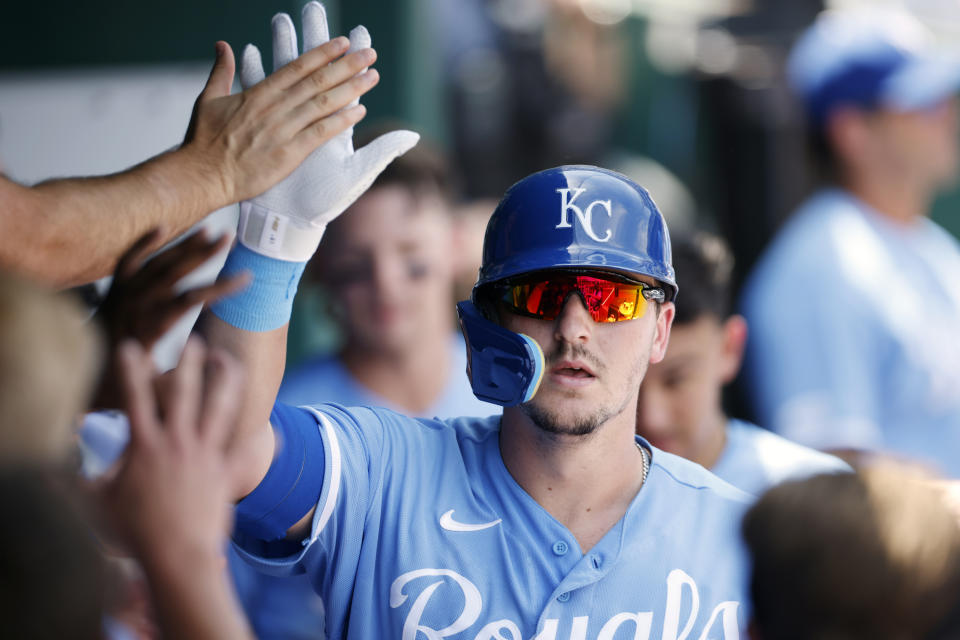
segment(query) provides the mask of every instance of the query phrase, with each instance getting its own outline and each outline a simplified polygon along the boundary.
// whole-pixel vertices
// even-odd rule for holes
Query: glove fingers
[[[349,36],[350,45],[347,53],[349,53],[366,48],[370,48],[372,45],[371,37],[367,29],[363,25],[359,25],[351,30]]]
[[[273,18],[271,23],[273,34],[273,67],[275,71],[298,58],[296,29],[289,15],[285,13],[278,13]]]
[[[326,12],[323,6],[319,2],[311,1],[304,6],[302,12],[303,44],[303,49],[304,53],[328,41],[329,39],[329,32]]]
[[[419,134],[408,130],[399,130],[382,135],[363,147],[357,150],[351,160],[352,167],[348,168],[348,172],[354,176],[359,176],[357,182],[363,182],[368,175],[371,181],[396,157],[403,154],[416,145],[420,138]]]
[[[372,47],[372,39],[367,29],[363,25],[359,25],[349,32],[349,41],[350,43],[347,54],[366,48]],[[359,98],[351,102],[348,106],[349,107],[359,104]],[[367,69],[363,69],[358,73],[362,73]]]
[[[240,80],[242,88],[246,90],[260,82],[265,78],[260,52],[258,48],[252,44],[248,44],[244,49],[240,62]]]

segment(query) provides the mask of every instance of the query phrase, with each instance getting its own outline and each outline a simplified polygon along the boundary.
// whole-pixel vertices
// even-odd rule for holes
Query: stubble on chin
[[[605,422],[611,417],[601,410],[591,415],[576,417],[564,417],[531,401],[521,405],[521,411],[542,431],[550,435],[579,436],[588,436],[592,434]]]

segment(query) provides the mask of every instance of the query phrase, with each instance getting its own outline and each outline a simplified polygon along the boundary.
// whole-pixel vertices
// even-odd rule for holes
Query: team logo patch
[[[574,203],[587,189],[581,188],[570,189],[566,188],[559,188],[555,191],[561,195],[561,201],[560,222],[556,225],[556,229],[573,227],[569,217],[569,211],[573,212],[580,225],[591,238],[598,242],[608,242],[612,236],[611,230],[607,228],[603,237],[599,236],[593,226],[593,212],[598,205],[612,219],[612,200],[594,200],[584,209]]]

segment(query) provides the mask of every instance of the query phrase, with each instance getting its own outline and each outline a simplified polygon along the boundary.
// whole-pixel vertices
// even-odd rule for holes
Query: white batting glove
[[[327,225],[359,197],[391,161],[414,146],[420,137],[413,131],[399,130],[385,134],[357,151],[353,147],[353,126],[312,152],[291,175],[264,193],[250,200],[240,202],[239,241],[253,251],[275,259],[304,263],[314,254]],[[279,13],[272,19],[274,71],[298,58],[296,30],[288,14]],[[302,12],[303,30],[303,52],[329,41],[326,13],[322,5],[314,1],[305,5]],[[240,62],[240,80],[244,90],[251,87],[265,78],[259,49],[247,44]],[[371,38],[365,27],[358,26],[351,31],[349,52],[371,47]]]

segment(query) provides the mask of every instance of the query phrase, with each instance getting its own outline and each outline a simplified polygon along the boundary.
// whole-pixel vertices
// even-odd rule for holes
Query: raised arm
[[[419,136],[411,131],[397,131],[386,134],[361,149],[353,150],[352,126],[312,153],[289,177],[261,195],[241,203],[238,241],[227,259],[221,278],[246,270],[253,274],[253,282],[245,291],[215,304],[203,322],[203,330],[210,344],[227,349],[243,366],[250,384],[243,399],[235,443],[245,452],[248,461],[236,481],[236,498],[243,497],[261,482],[274,456],[274,437],[268,421],[284,371],[287,329],[293,298],[306,262],[316,250],[327,224],[349,206],[393,159],[415,145]],[[303,9],[304,50],[309,52],[298,58],[295,26],[286,14],[275,15],[272,25],[275,65],[289,65],[328,43],[326,16],[320,3],[310,2]],[[248,46],[241,62],[241,81],[246,87],[262,81],[263,73],[258,50]],[[374,59],[367,30],[359,26],[350,33],[350,54],[370,64]],[[331,91],[328,105],[334,108],[359,109],[352,91]],[[375,81],[375,70],[357,74],[353,82]],[[332,74],[356,74],[360,69],[330,67]],[[346,78],[337,76],[336,81],[342,84]],[[283,70],[273,73],[267,83]]]
[[[216,44],[216,60],[204,90],[197,99],[184,143],[177,149],[157,156],[121,173],[98,177],[55,179],[29,188],[0,177],[0,266],[61,288],[108,276],[121,254],[137,239],[153,228],[162,228],[163,241],[174,238],[215,209],[257,196],[284,178],[313,151],[362,118],[363,108],[339,109],[376,84],[376,75],[354,77],[357,71],[372,62],[369,51],[341,57],[348,48],[347,38],[338,38],[319,45],[263,81],[248,85],[242,93],[230,95],[235,66],[233,51],[224,41]]]

